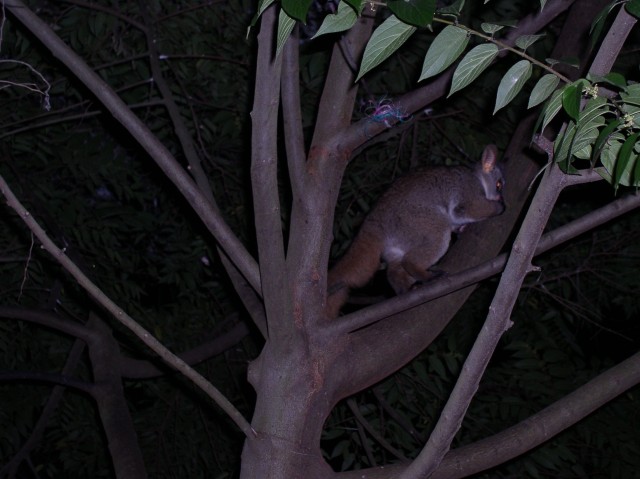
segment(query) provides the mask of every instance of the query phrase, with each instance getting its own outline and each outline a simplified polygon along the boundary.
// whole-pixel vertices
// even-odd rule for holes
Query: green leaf
[[[564,351],[556,349],[547,349],[543,354],[543,360],[548,363],[554,363],[562,361],[566,361],[568,358],[567,353]]]
[[[575,68],[579,68],[580,64],[579,62],[579,58],[578,58],[574,56],[566,56],[568,57],[564,57],[559,60],[559,63]]]
[[[419,361],[415,361],[411,364],[413,364],[413,368],[418,378],[424,381],[428,381],[429,379],[429,374],[423,363]]]
[[[558,163],[562,170],[566,172],[570,172],[570,158],[568,154],[575,134],[576,128],[574,121],[569,121],[564,133],[559,134],[554,143],[554,161]]]
[[[638,83],[627,86],[624,91],[619,94],[623,102],[627,104],[631,104],[635,105],[640,106],[640,83]]]
[[[640,128],[640,107],[634,105],[624,104],[622,106],[622,111],[632,119],[633,128]],[[626,116],[623,118],[626,120]]]
[[[613,0],[609,5],[605,6],[595,18],[591,25],[589,34],[590,42],[590,46],[593,47],[598,41],[605,25],[607,17],[613,8],[619,3],[617,0]]]
[[[500,25],[492,23],[483,23],[485,22],[481,23],[481,29],[486,33],[492,36],[498,31],[504,28],[504,25]]]
[[[444,365],[439,357],[435,355],[431,355],[428,360],[430,368],[440,377],[444,379],[447,378],[447,374]]]
[[[604,76],[596,75],[589,73],[586,78],[593,83],[607,83],[620,88],[625,88],[627,84],[626,80],[623,75],[615,72],[611,72]]]
[[[584,108],[580,113],[578,121],[578,128],[582,125],[590,124],[595,120],[603,117],[603,115],[609,112],[609,109],[606,98],[602,97],[596,97],[587,101]],[[604,118],[603,120],[601,124],[604,124]]]
[[[448,6],[441,8],[437,9],[437,13],[444,16],[451,16],[458,17],[463,9],[466,0],[457,0],[452,4]]]
[[[480,44],[467,53],[456,68],[453,76],[451,89],[448,96],[450,96],[455,92],[465,87],[475,80],[491,63],[498,53],[498,48],[494,43]]]
[[[614,0],[602,9],[594,19],[591,25],[589,33],[591,37],[595,30],[601,31],[605,20],[608,15],[611,11],[619,2],[618,0]]]
[[[248,36],[251,28],[254,27],[257,22],[257,21],[262,14],[274,1],[275,0],[260,0],[257,12],[252,19],[250,25],[247,29],[247,38]]]
[[[635,165],[635,166],[633,174],[633,180],[634,181],[630,182],[630,186],[640,187],[640,161],[636,156]]]
[[[306,19],[307,13],[310,7],[314,0],[281,0],[282,9],[286,12],[288,16],[303,23],[306,23]]]
[[[386,59],[394,52],[416,31],[416,27],[412,26],[400,21],[397,17],[391,15],[375,30],[366,46],[359,72],[356,81],[357,81],[366,73],[378,65]]]
[[[511,19],[503,19],[494,23],[505,27],[514,28],[518,25],[519,19],[509,20]]]
[[[521,60],[511,67],[503,77],[499,85],[497,94],[496,103],[493,113],[495,114],[497,111],[505,106],[519,93],[526,82],[530,78],[532,71],[532,64],[527,60]]]
[[[365,3],[361,0],[340,0],[346,3],[353,8],[353,10],[361,14],[364,4]]]
[[[428,50],[424,60],[420,77],[418,81],[431,77],[440,73],[450,66],[459,56],[463,52],[467,45],[469,40],[469,36],[466,31],[458,27],[452,26],[446,26],[433,41]]]
[[[590,148],[599,135],[598,130],[605,122],[604,115],[610,111],[605,98],[599,98],[588,100],[576,123],[570,122],[561,141],[556,141],[555,154],[555,160],[560,163],[566,160],[566,163],[562,167],[567,172],[573,156],[580,151],[580,158],[587,159],[590,155]]]
[[[541,134],[546,127],[553,119],[561,109],[562,105],[562,94],[565,87],[563,88],[554,92],[549,100],[543,109],[540,115],[539,119],[537,123],[540,123],[540,118],[542,121]]]
[[[326,16],[322,24],[316,33],[312,38],[316,38],[320,35],[344,31],[349,29],[356,23],[358,16],[357,12],[348,4],[344,1],[341,1],[335,14],[330,14]]]
[[[545,36],[544,34],[539,34],[537,35],[524,35],[517,38],[515,42],[516,46],[517,46],[523,50],[525,50],[534,43]]]
[[[605,124],[605,120],[604,116],[609,112],[609,107],[605,98],[593,98],[586,103],[584,110],[581,111],[576,123],[570,122],[561,141],[556,140],[555,155],[555,159],[565,171],[570,171],[570,167],[573,157],[584,159],[589,159],[592,155],[592,146],[598,138],[600,127]]]
[[[629,14],[630,14],[637,18],[640,18],[640,0],[629,0],[629,1],[625,3],[625,8]]]
[[[575,84],[571,84],[563,91],[562,98],[562,105],[565,111],[571,119],[577,120],[580,110],[580,102],[582,95],[581,89]]]
[[[452,355],[448,354],[444,357],[446,365],[448,369],[451,373],[453,375],[457,375],[459,372],[459,365],[455,358]]]
[[[587,102],[584,109],[580,114],[576,127],[576,131],[567,154],[570,161],[572,156],[577,156],[577,153],[583,150],[585,154],[577,157],[585,159],[589,158],[591,151],[591,146],[595,141],[599,135],[599,128],[605,124],[605,120],[604,115],[610,111],[605,98],[599,97]]]
[[[284,9],[281,9],[279,16],[278,23],[277,40],[276,57],[278,56],[289,37],[294,26],[295,26],[296,20],[289,16]]]
[[[596,161],[600,156],[605,145],[613,133],[618,127],[621,123],[621,119],[617,119],[608,123],[600,132],[594,144],[592,151],[591,159],[591,163],[592,167],[595,165]]]
[[[426,27],[431,25],[435,10],[436,0],[388,0],[387,5],[391,12],[403,22],[419,27]]]
[[[531,108],[545,101],[555,90],[560,80],[555,74],[546,74],[538,80],[530,95],[529,102],[527,108]]]
[[[618,154],[613,177],[613,185],[616,190],[624,178],[624,184],[629,185],[630,181],[632,167],[637,160],[637,156],[633,151],[637,141],[640,136],[640,133],[634,133],[625,140]]]
[[[616,159],[623,142],[623,139],[612,139],[606,143],[601,154],[600,158],[603,168],[599,170],[600,174],[607,182],[611,183],[613,182],[612,173],[615,168]]]

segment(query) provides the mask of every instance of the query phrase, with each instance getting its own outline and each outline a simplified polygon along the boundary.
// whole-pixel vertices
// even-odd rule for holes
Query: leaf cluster
[[[548,100],[541,112],[539,122],[542,132],[561,110],[569,117],[569,124],[566,130],[555,142],[554,159],[568,172],[577,173],[580,160],[589,160],[591,168],[601,166],[601,175],[617,189],[619,185],[640,186],[640,164],[637,160],[640,146],[636,117],[639,108],[636,85],[618,73],[571,82],[553,68],[563,62],[550,58],[540,61],[527,54],[527,50],[545,35],[524,35],[511,39],[499,39],[496,34],[505,28],[515,26],[515,21],[485,22],[481,24],[482,32],[457,22],[464,6],[464,0],[437,10],[434,2],[423,0],[408,2],[389,1],[386,5],[391,12],[374,31],[366,46],[356,81],[385,61],[422,27],[431,27],[433,21],[447,25],[434,38],[426,53],[418,82],[433,77],[443,72],[459,60],[454,69],[449,96],[468,86],[493,64],[499,54],[509,51],[522,58],[508,69],[499,82],[493,114],[513,101],[531,77],[535,66],[548,72],[539,77],[529,96],[528,108],[532,108]],[[348,30],[354,25],[367,2],[343,2],[338,5],[336,13],[327,15],[316,36]],[[278,37],[278,52],[290,34],[296,20],[304,21],[308,7],[298,2],[295,14],[286,1],[282,3]],[[595,39],[601,31],[609,13],[613,10],[615,3],[606,7],[594,21],[592,28]],[[614,96],[598,97],[597,84],[612,86],[620,92]],[[640,10],[636,0],[625,2],[624,7],[632,16]],[[478,39],[480,43],[463,55],[469,44],[471,37]],[[257,17],[274,1],[262,1]],[[594,99],[583,109],[586,98]],[[546,2],[540,2],[540,9],[544,8]]]

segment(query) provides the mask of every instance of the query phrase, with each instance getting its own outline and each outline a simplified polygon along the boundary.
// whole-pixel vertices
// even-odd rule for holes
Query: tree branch
[[[359,59],[364,49],[372,28],[374,14],[370,6],[366,6],[356,25],[349,30],[333,48],[331,59],[323,91],[320,100],[319,109],[311,149],[318,148],[326,148],[330,145],[341,145],[341,132],[350,125],[353,111],[353,107],[358,86],[354,82],[356,72],[351,69],[351,62],[355,59]]]
[[[339,131],[347,127],[350,122],[357,89],[353,82],[354,76],[339,46],[334,46],[324,88],[320,100],[319,110],[309,154],[305,167],[306,177],[304,191],[293,197],[290,234],[287,255],[287,263],[291,283],[294,287],[293,297],[295,314],[309,324],[324,320],[324,304],[326,297],[326,275],[332,237],[333,215],[343,173],[351,153],[334,141]],[[358,22],[344,37],[341,43],[351,54],[358,57],[363,50],[372,28],[373,18],[363,15]],[[308,338],[317,339],[312,333]]]
[[[99,304],[112,314],[120,323],[128,329],[170,366],[180,372],[189,379],[219,405],[231,418],[242,431],[248,436],[254,434],[250,425],[237,409],[232,405],[224,395],[201,375],[193,369],[185,362],[170,351],[144,328],[140,325],[127,314],[87,277],[74,262],[69,259],[65,252],[57,247],[35,220],[18,200],[5,182],[4,178],[0,175],[0,192],[6,197],[8,206],[15,210],[19,217],[41,242],[43,248],[71,274],[82,288]]]
[[[466,477],[496,466],[527,452],[549,440],[640,382],[640,352],[604,372],[566,396],[523,421],[492,436],[449,452],[430,479],[456,479]],[[408,465],[388,465],[382,468],[373,468],[337,474],[338,479],[386,479],[399,476]]]
[[[216,214],[220,216],[220,211],[214,197],[212,189],[191,135],[181,115],[170,88],[165,79],[159,60],[160,56],[156,46],[157,40],[151,17],[146,4],[146,0],[140,0],[138,3],[146,26],[145,30],[147,45],[149,52],[149,61],[153,79],[159,90],[184,154],[189,166],[188,170],[193,177],[200,190],[209,201]],[[261,294],[261,290],[251,290],[246,287],[246,281],[241,275],[237,267],[224,250],[218,245],[216,249],[223,265],[233,285],[236,292],[247,309],[256,324],[266,338],[266,330],[263,307],[255,308],[251,305],[259,302],[255,296]]]
[[[177,137],[189,166],[188,170],[193,177],[201,191],[219,212],[208,179],[205,173],[191,135],[181,115],[170,88],[164,76],[159,58],[160,56],[157,47],[157,37],[151,16],[148,10],[145,0],[139,0],[138,4],[144,22],[147,47],[149,52],[148,58],[153,82],[157,86],[174,128]]]
[[[204,195],[167,149],[151,132],[140,119],[133,114],[126,105],[99,76],[88,67],[85,62],[66,45],[47,25],[34,14],[19,0],[5,0],[4,4],[8,11],[42,42],[59,60],[63,62],[112,114],[117,121],[122,124],[147,152],[179,190],[224,250],[256,291],[260,291],[260,280],[257,264]]]
[[[257,244],[264,302],[268,321],[269,335],[285,333],[291,329],[291,299],[286,265],[278,182],[278,156],[277,147],[281,68],[282,56],[274,57],[275,30],[277,11],[274,5],[262,13],[258,43],[256,78],[260,80],[255,86],[254,101],[251,114],[252,127],[251,178]]]
[[[387,451],[400,460],[406,460],[406,458],[402,452],[391,445],[364,416],[360,410],[359,406],[353,397],[347,400],[347,404],[354,416],[356,420],[362,427],[365,431],[369,433],[374,440],[379,443],[382,448]],[[366,437],[362,436],[363,447],[366,443]]]
[[[12,381],[18,381],[22,382],[26,381],[39,382],[45,383],[57,386],[64,386],[87,394],[93,397],[97,394],[97,389],[94,384],[89,383],[74,378],[59,374],[43,372],[25,371],[12,371],[10,372],[0,372],[0,383]]]
[[[16,477],[16,473],[21,463],[28,459],[33,450],[37,448],[43,437],[45,429],[49,426],[49,422],[61,401],[66,388],[60,385],[56,385],[52,389],[51,393],[46,402],[28,438],[16,453],[0,470],[0,477]],[[85,349],[85,342],[80,339],[76,339],[71,349],[66,362],[61,372],[63,377],[67,377],[71,375],[78,365]]]
[[[111,456],[113,467],[117,477],[134,479],[147,477],[144,461],[129,408],[125,397],[120,370],[113,366],[113,358],[120,357],[120,348],[108,325],[92,312],[86,326],[94,331],[100,340],[90,344],[88,350],[91,365],[92,375],[97,390],[94,397]]]
[[[117,9],[108,8],[95,3],[92,3],[79,0],[60,0],[66,3],[71,4],[81,8],[84,8],[105,13],[111,16],[118,18],[122,20],[127,24],[136,28],[141,31],[146,33],[146,26],[136,21],[130,17],[121,13],[121,11]]]
[[[593,75],[603,76],[609,73],[622,48],[625,41],[632,28],[638,20],[635,17],[631,16],[622,5],[615,19],[601,45],[596,56],[593,61],[590,70]]]
[[[70,321],[63,320],[50,311],[30,309],[18,307],[6,306],[0,306],[0,318],[7,318],[16,319],[40,325],[68,335],[81,340],[86,343],[96,340],[95,333],[88,329],[85,325]],[[0,176],[0,182],[4,181]],[[0,184],[0,190],[2,190],[1,183]]]
[[[411,479],[431,475],[439,466],[461,424],[470,403],[478,388],[479,383],[503,333],[512,325],[510,318],[525,276],[532,270],[531,260],[538,245],[540,237],[561,191],[569,185],[592,181],[599,178],[594,171],[587,172],[581,179],[563,173],[554,161],[548,167],[512,247],[511,253],[492,302],[484,325],[463,365],[460,375],[437,423],[427,443],[419,455],[401,475],[401,479]],[[601,46],[599,54],[612,59],[618,56],[622,43],[614,42],[619,50],[610,50],[610,38],[626,37],[626,33],[611,30]],[[626,22],[627,33],[635,22]]]
[[[408,114],[414,114],[445,95],[457,63],[436,78],[423,86],[396,98],[393,102],[396,108]],[[523,18],[503,41],[504,44],[511,46],[515,45],[515,40],[520,36],[537,32],[570,7],[576,0],[557,0],[548,2],[543,10]],[[375,136],[389,128],[384,122],[373,122],[368,118],[364,118],[341,132],[338,141],[351,151],[359,147],[364,143],[370,141]]]
[[[236,345],[245,337],[249,334],[249,329],[245,322],[238,321],[230,330],[216,336],[213,340],[205,342],[187,351],[180,353],[178,356],[191,366],[207,360],[228,350],[232,347]],[[147,379],[160,376],[165,374],[167,370],[156,367],[151,361],[141,360],[119,355],[117,360],[118,364],[118,368],[122,377],[129,379]]]
[[[302,123],[301,103],[299,83],[299,58],[298,35],[292,35],[285,44],[283,52],[283,66],[281,87],[284,136],[287,160],[292,191],[292,196],[297,197],[304,194],[305,174],[305,162],[306,156]]]
[[[449,476],[447,470],[457,470],[454,477],[463,477],[460,473],[460,469],[465,469],[464,476],[472,474],[509,460],[538,446],[579,421],[640,382],[640,353],[637,353],[628,359],[606,371],[571,393],[524,421],[494,436],[452,452],[450,460],[446,457],[442,470],[435,473],[432,479],[444,479]],[[467,461],[459,460],[460,456],[466,457]]]
[[[494,258],[470,269],[442,277],[417,289],[395,297],[345,316],[327,325],[328,334],[335,336],[352,332],[365,327],[382,319],[444,296],[477,283],[501,272],[506,264],[508,255],[504,253]],[[535,252],[536,257],[561,244],[589,231],[628,212],[640,207],[640,194],[629,194],[560,227],[543,235]]]
[[[253,289],[250,283],[246,280],[224,252],[224,251],[218,248],[219,255],[224,267],[228,274],[233,286],[246,310],[265,340],[268,336],[267,321],[263,303],[258,292]]]
[[[524,278],[531,270],[531,261],[542,232],[559,194],[566,184],[566,176],[555,163],[548,168],[534,197],[531,206],[515,241],[485,322],[462,368],[460,375],[433,431],[423,450],[402,474],[400,479],[410,479],[430,476],[437,468],[450,447],[451,442],[461,425],[465,414],[501,336],[512,325],[510,317]]]

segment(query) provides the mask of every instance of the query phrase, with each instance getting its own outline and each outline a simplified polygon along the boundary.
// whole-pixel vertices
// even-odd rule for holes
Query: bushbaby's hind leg
[[[423,248],[417,248],[407,253],[403,258],[402,265],[407,273],[414,278],[414,281],[427,281],[438,275],[437,271],[431,269],[431,267],[437,263],[444,253],[431,251]]]
[[[331,319],[337,318],[339,314],[341,306],[347,301],[349,293],[349,288],[344,284],[337,283],[339,284],[334,285],[328,293],[327,300],[327,306],[326,308],[328,317]]]
[[[396,285],[404,292],[411,288],[416,282],[426,282],[442,274],[443,272],[431,269],[441,258],[447,252],[451,238],[451,233],[445,229],[438,238],[430,238],[430,243],[424,243],[409,250],[402,258],[398,267],[394,270],[393,275],[389,270],[389,281],[397,292]]]
[[[409,274],[402,265],[402,261],[395,261],[397,262],[388,263],[387,268],[387,278],[389,283],[397,294],[401,294],[409,290],[416,281],[416,279]]]
[[[401,294],[409,290],[418,283],[423,283],[442,275],[442,271],[430,269],[415,271],[411,268],[414,274],[410,274],[403,265],[403,263],[397,263],[393,265],[389,265],[387,273],[388,281],[396,293],[397,294]]]

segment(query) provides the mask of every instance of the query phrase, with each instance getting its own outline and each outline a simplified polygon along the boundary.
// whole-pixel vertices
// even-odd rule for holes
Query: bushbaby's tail
[[[344,256],[339,260],[328,273],[327,310],[330,318],[337,317],[340,309],[348,298],[350,288],[356,288],[364,286],[373,276],[379,267],[382,250],[382,242],[370,235],[365,235],[361,232],[356,237]]]

